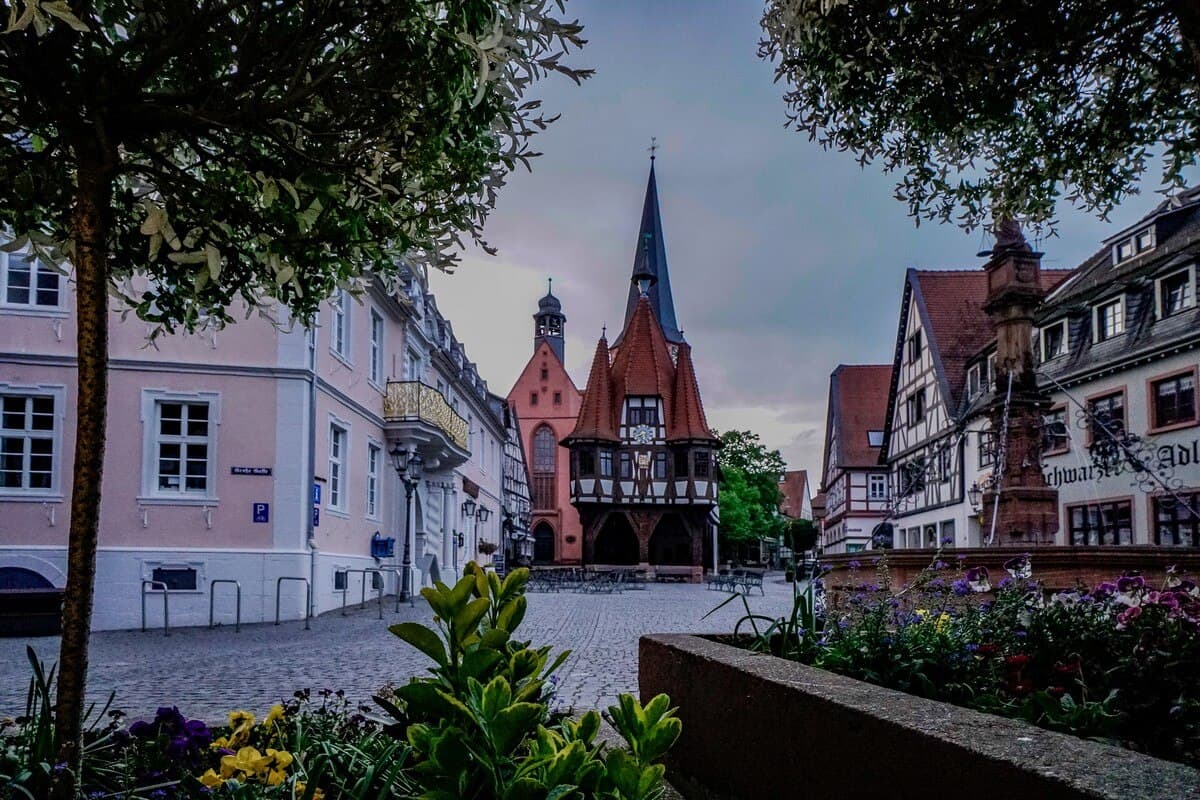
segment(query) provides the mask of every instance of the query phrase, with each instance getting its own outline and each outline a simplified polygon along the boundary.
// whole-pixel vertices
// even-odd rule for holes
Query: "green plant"
[[[412,773],[428,800],[471,798],[506,800],[564,800],[568,798],[619,798],[623,800],[649,800],[661,792],[663,767],[656,763],[679,735],[680,725],[662,695],[643,708],[633,697],[621,696],[619,705],[609,709],[613,722],[629,748],[608,751],[595,740],[600,726],[600,715],[591,710],[577,720],[563,718],[553,722],[548,706],[552,676],[570,654],[565,651],[551,661],[549,648],[535,648],[512,637],[525,616],[528,569],[516,569],[503,580],[472,562],[454,588],[441,583],[421,591],[435,612],[434,629],[413,622],[391,626],[390,631],[434,660],[430,678],[416,678],[375,700],[394,718],[393,732],[405,736],[413,751]]]

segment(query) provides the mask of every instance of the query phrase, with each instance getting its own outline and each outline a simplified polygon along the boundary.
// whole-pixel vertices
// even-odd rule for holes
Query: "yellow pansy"
[[[272,761],[271,757],[261,755],[257,749],[247,746],[238,750],[236,754],[223,756],[221,760],[221,777],[228,779],[236,776],[238,772],[248,776],[256,775],[267,768]]]
[[[271,708],[263,722],[263,726],[267,728],[271,728],[275,726],[277,722],[281,721],[284,716],[284,707],[280,704],[276,704]]]
[[[943,611],[935,622],[935,630],[940,633],[946,630],[949,626],[951,619],[950,615]]]
[[[220,787],[224,784],[225,780],[216,773],[213,769],[208,769],[199,779],[201,784],[211,789]]]

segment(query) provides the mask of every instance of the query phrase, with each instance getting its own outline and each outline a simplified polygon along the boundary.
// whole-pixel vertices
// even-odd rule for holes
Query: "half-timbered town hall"
[[[655,575],[699,580],[710,559],[718,493],[716,451],[720,444],[707,424],[688,342],[677,324],[667,264],[654,167],[651,163],[623,327],[611,343],[606,335],[600,336],[582,397],[566,373],[562,357],[563,321],[560,301],[551,294],[541,300],[535,320],[535,353],[509,398],[519,406],[525,443],[531,456],[536,563],[640,567]]]

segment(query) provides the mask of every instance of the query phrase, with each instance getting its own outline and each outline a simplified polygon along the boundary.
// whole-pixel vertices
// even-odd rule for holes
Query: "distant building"
[[[867,548],[876,525],[886,519],[890,511],[888,469],[878,461],[883,441],[887,404],[887,394],[892,372],[891,365],[839,365],[831,375],[828,404],[822,476],[823,514],[820,547],[826,553],[856,552]]]
[[[526,455],[520,429],[519,419],[513,406],[504,399],[492,394],[493,407],[503,419],[505,432],[502,495],[503,518],[501,528],[503,537],[502,550],[506,567],[510,569],[532,563],[534,538],[531,532],[532,511]]]
[[[533,564],[581,564],[583,556],[583,533],[578,512],[570,503],[569,451],[559,443],[575,428],[582,397],[564,366],[566,317],[559,299],[549,290],[540,301],[534,319],[534,352],[509,393],[508,400],[519,421],[521,440],[529,467],[531,508],[530,530],[533,540],[531,559]]]
[[[806,470],[791,470],[784,473],[779,483],[779,487],[781,494],[780,513],[793,519],[800,519],[813,520],[814,518],[810,487]]]
[[[571,450],[571,502],[579,512],[584,538],[583,563],[594,566],[639,566],[658,574],[671,574],[699,581],[710,558],[718,491],[715,453],[721,444],[707,425],[691,354],[676,321],[665,252],[654,168],[651,164],[624,324],[611,349],[605,335],[599,339],[575,427],[561,442]]]

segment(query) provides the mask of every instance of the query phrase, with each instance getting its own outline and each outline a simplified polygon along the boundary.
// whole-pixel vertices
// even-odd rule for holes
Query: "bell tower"
[[[561,302],[552,294],[552,277],[548,282],[548,293],[539,300],[538,311],[534,316],[535,326],[534,346],[535,352],[543,341],[547,343],[551,349],[557,356],[560,362],[564,362],[564,341],[566,317],[562,312]]]

